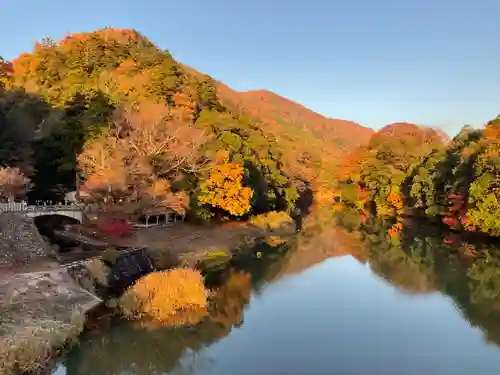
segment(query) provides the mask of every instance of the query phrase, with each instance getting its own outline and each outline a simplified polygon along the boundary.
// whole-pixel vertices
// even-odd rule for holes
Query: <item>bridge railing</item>
[[[27,202],[9,202],[7,203],[0,203],[0,211],[7,212],[23,212],[27,211],[28,207],[28,206]]]
[[[29,205],[25,200],[20,202],[14,202],[0,203],[0,212],[21,212],[44,211],[67,210],[81,210],[80,207],[70,203],[66,203],[52,204],[52,202],[38,202],[34,205]]]

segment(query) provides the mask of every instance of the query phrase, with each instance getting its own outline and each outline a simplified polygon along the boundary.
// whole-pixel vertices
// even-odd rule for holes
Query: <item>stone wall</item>
[[[104,299],[121,294],[139,278],[154,271],[155,269],[146,249],[140,248],[121,253],[118,253],[116,258],[112,262],[103,260],[99,258],[95,258],[79,262],[66,267],[69,274],[80,286],[96,296]]]
[[[31,218],[26,217],[21,213],[4,213],[0,212],[0,268],[8,268],[16,270],[23,267],[30,266],[36,266],[36,263],[47,263],[50,259],[51,250],[48,245],[44,241]]]
[[[118,295],[122,293],[138,279],[141,277],[154,271],[155,269],[150,257],[145,249],[139,249],[135,251],[120,255],[112,266],[108,282],[110,290],[113,294]]]
[[[0,375],[10,375],[18,373],[36,373],[46,366],[56,351],[78,336],[82,329],[86,313],[102,301],[78,285],[65,268],[61,268],[58,262],[51,258],[51,249],[39,233],[32,219],[18,213],[0,213]]]

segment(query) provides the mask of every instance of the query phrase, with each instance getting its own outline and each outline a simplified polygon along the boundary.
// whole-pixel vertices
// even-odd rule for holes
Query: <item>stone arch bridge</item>
[[[25,202],[11,202],[9,203],[0,203],[0,212],[4,212],[21,213],[32,218],[51,215],[59,215],[69,217],[83,223],[83,212],[82,208],[74,204],[56,205],[29,205]]]

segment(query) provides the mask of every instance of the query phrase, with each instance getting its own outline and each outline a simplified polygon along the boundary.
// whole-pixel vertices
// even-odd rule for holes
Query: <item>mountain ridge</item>
[[[349,148],[353,148],[367,142],[369,138],[375,131],[371,128],[365,127],[353,121],[327,117],[309,108],[304,105],[270,90],[262,89],[243,91],[237,91],[232,89],[222,82],[217,82],[218,90],[222,101],[241,107],[257,115],[265,120],[275,121],[280,118],[286,122],[301,125],[312,132],[317,136],[326,138],[332,140],[340,140]],[[349,136],[343,133],[349,129]]]

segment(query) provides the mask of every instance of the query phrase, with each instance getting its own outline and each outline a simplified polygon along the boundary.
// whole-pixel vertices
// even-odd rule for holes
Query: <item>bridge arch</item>
[[[78,224],[81,222],[74,218],[63,215],[57,214],[47,214],[45,215],[40,215],[33,218],[34,223],[37,229],[40,234],[48,239],[51,243],[59,246],[59,252],[63,252],[71,250],[73,248],[72,243],[68,243],[56,235],[55,231],[63,230],[66,225],[73,225]]]
[[[35,209],[29,209],[25,211],[26,215],[33,218],[49,216],[62,216],[70,218],[75,220],[82,224],[83,221],[83,212],[79,209],[69,207],[67,208],[59,208],[55,209],[42,207],[40,210],[37,206]]]

